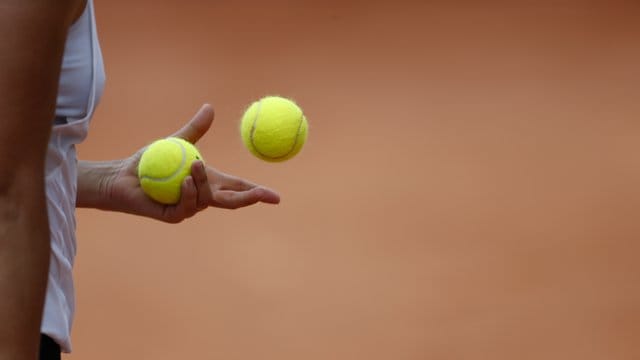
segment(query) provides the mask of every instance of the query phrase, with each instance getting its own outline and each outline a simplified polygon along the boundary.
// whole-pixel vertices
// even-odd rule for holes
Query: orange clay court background
[[[78,310],[72,359],[272,359],[276,360],[561,359],[639,359],[640,351],[640,4],[632,1],[247,1],[97,1],[96,10],[108,76],[106,91],[86,142],[79,149],[82,159],[123,158],[154,139],[174,132],[205,102],[213,102],[218,113],[212,130],[199,145],[208,162],[223,170],[271,186],[282,194],[281,206],[262,206],[235,211],[209,210],[176,226],[131,216],[83,209],[78,211],[79,255],[76,266]],[[309,140],[299,156],[285,164],[268,164],[255,159],[243,148],[237,131],[239,118],[247,103],[268,93],[294,97],[305,110],[311,126]]]

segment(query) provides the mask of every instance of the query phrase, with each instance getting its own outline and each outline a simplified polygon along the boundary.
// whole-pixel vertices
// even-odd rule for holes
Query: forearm
[[[112,161],[78,161],[78,168],[76,207],[87,208],[94,208],[104,210],[117,210],[117,207],[112,198],[109,180],[115,177],[122,168],[122,160],[114,160]]]

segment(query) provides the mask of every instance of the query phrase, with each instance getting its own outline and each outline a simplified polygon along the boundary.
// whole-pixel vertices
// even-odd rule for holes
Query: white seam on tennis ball
[[[256,113],[252,122],[252,125],[250,133],[250,137],[251,143],[255,150],[259,153],[260,153],[254,143],[253,137],[256,129],[256,125],[260,112],[263,99],[259,99],[257,106]]]
[[[177,176],[180,172],[180,171],[184,166],[186,162],[186,150],[184,146],[179,141],[172,139],[164,139],[171,142],[172,142],[176,144],[180,147],[182,153],[182,157],[180,165],[177,167],[176,171],[168,176],[161,178],[157,178],[146,175],[142,176],[141,179],[145,179],[153,181],[160,181],[165,182]]]
[[[301,128],[303,123],[304,115],[301,111],[301,114],[297,132],[291,148],[288,152],[283,155],[277,157],[273,157],[265,154],[260,151],[254,142],[254,133],[256,129],[256,124],[259,117],[261,107],[262,103],[262,98],[258,103],[250,134],[250,141],[253,148],[257,153],[264,157],[269,159],[276,160],[284,158],[291,154],[295,150],[298,140],[300,133]]]

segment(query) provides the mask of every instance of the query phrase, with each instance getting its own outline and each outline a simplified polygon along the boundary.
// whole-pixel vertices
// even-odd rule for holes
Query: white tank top
[[[75,210],[77,183],[77,162],[75,146],[86,138],[91,117],[102,93],[105,79],[103,61],[96,31],[93,0],[88,0],[82,15],[68,30],[59,84],[56,111],[48,147],[46,162],[46,190],[51,242],[50,267],[41,332],[53,338],[65,353],[71,351],[70,333],[75,309],[72,268],[76,251],[75,224]]]

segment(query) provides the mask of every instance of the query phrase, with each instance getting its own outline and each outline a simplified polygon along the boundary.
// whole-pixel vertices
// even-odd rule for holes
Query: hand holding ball
[[[196,160],[202,160],[202,156],[194,145],[180,138],[174,137],[163,139],[159,139],[148,146],[141,156],[138,167],[138,175],[142,189],[147,195],[156,201],[163,204],[176,204],[180,200],[181,192],[181,186],[186,176],[190,175],[192,163]]]
[[[294,102],[288,99],[276,96],[268,96],[252,103],[245,112],[241,120],[240,131],[244,144],[252,154],[263,160],[271,162],[280,162],[290,159],[299,153],[307,139],[308,127],[307,120],[300,107]],[[162,204],[176,204],[180,201],[181,193],[181,188],[185,178],[191,174],[191,167],[194,161],[203,159],[194,145],[178,137],[170,137],[155,141],[148,146],[141,156],[138,166],[138,176],[141,188],[148,197]]]

